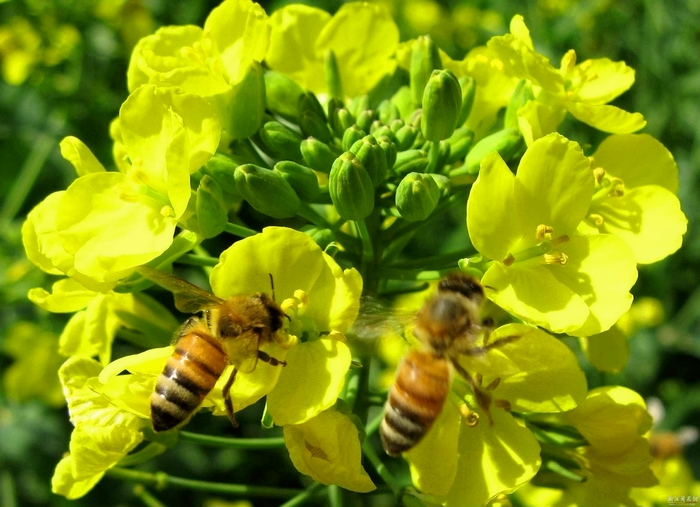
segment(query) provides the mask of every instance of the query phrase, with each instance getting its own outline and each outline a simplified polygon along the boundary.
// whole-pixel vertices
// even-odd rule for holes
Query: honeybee
[[[260,346],[273,340],[275,333],[281,329],[286,315],[274,299],[274,286],[272,296],[262,293],[245,296],[234,296],[224,300],[178,277],[145,266],[138,268],[138,273],[174,293],[176,307],[184,313],[201,312],[202,316],[191,316],[179,329],[175,338],[175,349],[157,380],[155,389],[150,400],[152,425],[156,432],[168,431],[187,422],[222,375],[227,365],[231,363],[234,367],[223,389],[223,395],[227,414],[233,425],[237,427],[230,392],[238,371],[248,373],[254,370],[259,359],[274,366],[285,366],[286,362],[275,358],[260,350]]]
[[[448,275],[439,282],[436,293],[425,302],[417,314],[413,332],[423,347],[408,351],[398,366],[395,380],[384,407],[384,415],[380,428],[380,435],[385,451],[392,456],[397,456],[415,446],[427,433],[441,412],[452,385],[453,370],[457,370],[476,390],[476,383],[458,362],[460,355],[479,355],[515,339],[520,336],[509,336],[481,346],[474,345],[479,337],[488,335],[491,325],[482,321],[480,310],[485,295],[483,287],[476,278],[459,272]]]

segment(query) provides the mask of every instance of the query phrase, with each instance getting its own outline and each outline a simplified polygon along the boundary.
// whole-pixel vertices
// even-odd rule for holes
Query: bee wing
[[[243,373],[250,373],[255,369],[258,358],[258,354],[260,334],[253,329],[241,333],[241,334],[235,337],[224,340],[224,345],[228,354],[230,364],[234,365],[236,369]]]
[[[374,340],[389,335],[396,335],[403,336],[406,329],[411,327],[415,322],[415,310],[400,308],[392,308],[381,302],[371,298],[364,298],[361,307],[359,314],[355,322],[351,328],[350,333],[362,339],[369,340]]]
[[[141,275],[173,293],[175,300],[175,305],[177,309],[184,313],[195,313],[205,308],[220,304],[224,302],[224,300],[205,290],[183,279],[148,266],[141,266],[136,269]]]

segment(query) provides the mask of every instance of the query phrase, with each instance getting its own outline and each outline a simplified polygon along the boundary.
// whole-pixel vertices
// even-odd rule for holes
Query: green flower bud
[[[459,126],[463,125],[467,120],[470,114],[474,100],[476,88],[476,82],[471,76],[462,76],[459,80],[462,96],[462,102],[456,125]]]
[[[395,134],[395,138],[397,145],[398,149],[402,151],[407,150],[411,148],[415,140],[419,130],[412,125],[403,125]]]
[[[435,70],[427,84],[423,95],[422,108],[421,129],[427,141],[438,141],[449,138],[454,131],[461,106],[461,91],[459,83],[454,74],[448,70]]]
[[[341,144],[344,151],[348,151],[353,144],[357,141],[363,138],[366,134],[366,132],[360,129],[355,125],[353,125],[345,130],[343,134]]]
[[[302,156],[306,164],[314,170],[328,174],[330,171],[333,163],[338,155],[329,145],[313,137],[309,137],[301,142],[301,150]]]
[[[345,152],[336,159],[331,170],[329,178],[329,190],[332,201],[341,217],[346,219],[359,220],[369,215],[374,207],[374,187],[370,175],[356,156],[349,152]]]
[[[253,62],[238,86],[235,99],[228,102],[226,114],[223,127],[233,139],[244,139],[258,131],[264,120],[266,105],[266,95],[265,84],[262,66],[257,62]]]
[[[324,71],[327,85],[330,97],[339,99],[343,97],[342,81],[336,57],[333,51],[328,48],[324,53]]]
[[[303,226],[300,230],[304,233],[312,237],[313,240],[323,249],[324,249],[331,243],[335,241],[335,236],[333,232],[329,229],[325,228],[321,228],[317,226],[308,224],[310,225]]]
[[[377,118],[375,110],[367,109],[361,112],[357,115],[356,126],[360,129],[368,133],[373,123]]]
[[[438,151],[438,158],[435,171],[439,171],[447,162],[450,156],[451,152],[451,147],[449,143],[445,140],[439,142]]]
[[[348,109],[344,107],[342,103],[336,99],[332,99],[329,103],[329,121],[334,134],[338,137],[342,137],[345,130],[355,124],[355,119]]]
[[[396,174],[402,176],[412,172],[424,172],[429,164],[427,154],[424,150],[412,149],[398,152],[393,169]]]
[[[477,175],[479,171],[481,159],[490,153],[497,151],[505,161],[510,160],[522,148],[523,140],[519,130],[511,128],[507,128],[497,132],[480,140],[468,153],[465,160],[465,174]]]
[[[308,111],[317,116],[322,121],[326,122],[327,120],[324,110],[315,94],[307,90],[299,99],[298,106],[298,116],[301,117],[304,112]]]
[[[389,137],[381,136],[376,138],[379,145],[382,149],[384,153],[386,160],[387,165],[387,169],[391,169],[394,165],[396,161],[397,155],[397,147],[395,143]]]
[[[310,111],[304,111],[301,116],[299,122],[302,132],[307,136],[312,136],[326,143],[331,143],[333,139],[333,136],[326,121]]]
[[[534,96],[531,85],[524,80],[521,80],[516,87],[506,109],[504,120],[504,128],[519,129],[518,116],[518,110],[526,104],[529,100],[534,100]]]
[[[412,172],[405,176],[399,184],[396,191],[396,205],[402,217],[408,221],[416,221],[425,220],[433,211],[437,205],[440,198],[440,190],[435,180],[431,174],[416,173]]]
[[[413,108],[420,107],[422,100],[425,88],[434,70],[439,70],[443,68],[437,45],[430,36],[425,35],[419,37],[413,42],[411,55],[410,72],[410,89]]]
[[[389,124],[392,120],[400,119],[400,112],[398,107],[394,103],[389,100],[385,100],[380,103],[377,109],[379,120],[385,124]]]
[[[369,174],[375,187],[379,185],[384,179],[388,171],[386,155],[373,135],[367,135],[362,139],[354,143],[349,151],[358,158]]]
[[[362,111],[370,109],[370,103],[368,95],[360,95],[362,96],[353,97],[349,102],[347,107],[354,117],[358,117]]]
[[[400,117],[407,120],[413,112],[415,108],[412,101],[411,96],[411,89],[407,86],[401,86],[397,91],[392,97],[391,100],[398,108],[400,112]]]
[[[213,179],[224,193],[232,195],[238,195],[237,188],[235,183],[234,174],[235,169],[239,164],[224,154],[217,153],[209,159],[200,171],[204,175],[206,175]]]
[[[215,237],[223,231],[228,221],[227,211],[224,202],[222,189],[216,181],[207,174],[202,179],[197,189],[196,212],[199,228],[199,232],[206,238]]]
[[[440,198],[446,197],[450,194],[451,188],[451,182],[450,178],[444,175],[435,173],[430,173],[430,175],[435,181],[440,191]]]
[[[390,121],[388,124],[389,129],[395,134],[405,125],[405,121],[399,118],[400,119],[395,119]]]
[[[301,204],[300,200],[295,191],[279,172],[255,166],[251,164],[247,164],[237,167],[235,173],[235,179],[238,190],[245,200],[254,208],[260,212],[274,218],[287,218],[295,215]]]
[[[454,132],[450,138],[446,141],[450,144],[451,150],[449,158],[447,159],[447,163],[450,164],[464,159],[473,143],[474,137],[474,132],[467,127],[458,127]]]
[[[392,140],[396,137],[388,126],[382,124],[377,121],[377,127],[371,130],[371,134],[376,138],[381,137],[387,137]]]
[[[302,201],[309,202],[314,200],[319,194],[319,188],[318,179],[314,171],[310,168],[292,161],[280,161],[275,166],[273,170],[279,172],[282,176],[292,187]]]
[[[266,94],[267,108],[275,114],[292,121],[296,121],[298,113],[298,105],[300,98],[304,93],[304,89],[297,84],[294,80],[279,72],[267,70],[264,75]]]
[[[269,150],[271,155],[276,158],[283,159],[289,159],[300,162],[302,161],[300,147],[302,139],[301,135],[276,121],[268,121],[260,131],[259,135],[262,141]]]

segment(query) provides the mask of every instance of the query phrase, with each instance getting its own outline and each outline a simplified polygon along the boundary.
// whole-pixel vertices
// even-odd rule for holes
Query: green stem
[[[343,491],[341,488],[336,485],[331,485],[328,489],[330,507],[343,507],[344,504]]]
[[[384,416],[383,412],[382,412],[366,425],[365,429],[367,437],[369,437],[374,434],[378,430],[380,426]]]
[[[396,268],[400,268],[404,269],[409,268],[431,268],[441,267],[448,264],[456,264],[460,259],[474,255],[478,253],[472,248],[455,251],[417,259],[413,259],[397,262],[387,267]]]
[[[178,259],[178,262],[183,264],[195,266],[212,267],[219,263],[219,259],[214,257],[201,255],[191,254],[186,254]]]
[[[296,214],[300,216],[318,227],[332,230],[336,229],[335,225],[331,224],[321,215],[308,204],[302,203]]]
[[[281,507],[296,507],[302,505],[309,499],[317,495],[323,489],[328,487],[320,483],[316,482],[310,486],[304,491],[298,494],[280,506]]]
[[[246,227],[235,224],[229,222],[225,227],[224,231],[236,236],[244,238],[256,235],[259,232],[254,230]]]
[[[299,489],[224,483],[202,481],[173,476],[162,472],[153,473],[123,468],[115,467],[108,470],[107,474],[114,477],[130,481],[154,486],[158,489],[164,489],[168,487],[182,488],[213,493],[220,493],[250,497],[273,498],[291,498],[303,492]]]
[[[436,171],[437,165],[439,158],[439,142],[435,141],[431,141],[430,144],[428,156],[429,160],[429,163],[424,173],[433,173]]]
[[[402,487],[383,463],[375,451],[369,439],[365,439],[362,448],[364,454],[372,464],[378,474],[389,487],[394,495],[398,498],[402,491]]]
[[[405,269],[387,268],[385,267],[381,269],[382,276],[385,278],[399,280],[424,281],[431,281],[438,280],[454,270],[454,268],[449,268],[437,270],[411,269]]]
[[[0,220],[5,221],[13,219],[22,207],[38,176],[52,150],[56,145],[56,137],[42,133],[37,135],[35,141],[32,145],[29,155],[25,160],[17,176],[7,194],[7,198],[4,203],[0,212]],[[65,123],[65,117],[54,112],[49,120],[51,130],[56,131],[61,131]]]
[[[141,485],[134,486],[134,494],[148,507],[166,507],[165,505],[147,491],[145,487]]]
[[[2,507],[17,507],[16,488],[15,480],[9,469],[0,470],[0,499]]]
[[[181,430],[179,434],[180,440],[203,445],[228,448],[255,450],[274,449],[284,447],[285,443],[283,437],[264,438],[241,438],[219,437],[194,433]]]

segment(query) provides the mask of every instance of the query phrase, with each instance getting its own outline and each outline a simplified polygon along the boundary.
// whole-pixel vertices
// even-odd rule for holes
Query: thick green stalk
[[[154,486],[158,489],[164,489],[169,487],[182,488],[215,493],[220,493],[246,497],[275,498],[291,498],[299,494],[302,490],[290,488],[260,486],[202,481],[173,476],[162,472],[153,473],[123,468],[115,467],[107,471],[108,476],[148,485]]]

